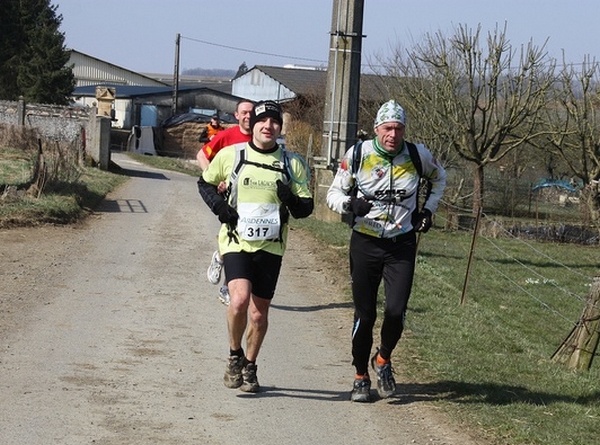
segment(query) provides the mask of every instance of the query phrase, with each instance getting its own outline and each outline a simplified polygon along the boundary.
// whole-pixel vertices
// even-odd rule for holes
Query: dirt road
[[[112,156],[133,178],[103,203],[96,213],[81,227],[20,229],[0,231],[0,443],[4,445],[231,444],[435,444],[470,445],[476,443],[425,402],[403,396],[366,405],[348,402],[353,372],[349,359],[350,307],[322,271],[312,240],[294,230],[271,312],[271,326],[258,361],[258,375],[263,391],[253,396],[223,387],[222,378],[228,349],[224,307],[216,298],[217,288],[206,281],[205,270],[215,246],[218,223],[197,195],[195,178],[142,166],[117,153]]]

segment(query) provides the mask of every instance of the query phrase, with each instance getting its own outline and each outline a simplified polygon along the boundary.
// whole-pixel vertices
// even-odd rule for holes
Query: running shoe
[[[229,388],[238,388],[242,385],[243,381],[242,372],[246,363],[245,357],[235,356],[229,356],[228,362],[224,376],[224,385]]]
[[[257,368],[256,364],[252,363],[247,363],[245,367],[243,368],[242,373],[243,382],[239,388],[241,391],[245,392],[254,393],[259,392],[260,388],[259,383],[257,377]]]
[[[387,398],[395,394],[396,390],[396,384],[393,375],[394,371],[390,361],[380,366],[377,362],[377,358],[379,354],[379,349],[377,348],[375,355],[371,359],[371,366],[377,376],[377,383],[378,393],[381,398]]]
[[[221,272],[223,267],[223,263],[221,259],[218,251],[215,251],[212,256],[211,263],[207,270],[207,277],[209,282],[216,285],[220,282],[221,276]]]
[[[230,302],[230,297],[227,285],[222,285],[219,290],[219,294],[218,297],[221,302],[222,303],[227,306],[229,306]]]
[[[354,379],[353,387],[350,398],[354,402],[366,403],[371,401],[370,390],[371,386],[371,382],[367,375],[365,377]]]

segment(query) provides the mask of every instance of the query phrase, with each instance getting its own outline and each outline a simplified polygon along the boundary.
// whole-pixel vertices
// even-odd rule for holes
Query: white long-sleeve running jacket
[[[392,159],[379,155],[375,150],[372,139],[362,143],[360,166],[355,174],[352,174],[354,147],[350,148],[345,154],[334,179],[327,193],[327,206],[338,214],[350,213],[349,204],[351,191],[357,186],[357,197],[363,197],[374,204],[369,212],[365,217],[354,217],[353,230],[379,238],[391,238],[413,230],[411,216],[417,205],[417,193],[419,182],[419,175],[411,160],[406,143],[403,141],[403,150]],[[431,189],[425,203],[419,207],[429,209],[433,215],[437,209],[446,185],[446,172],[424,144],[415,144],[421,160],[423,177],[430,183]]]

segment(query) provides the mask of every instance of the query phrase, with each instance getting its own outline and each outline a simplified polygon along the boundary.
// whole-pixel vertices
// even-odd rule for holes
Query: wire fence
[[[488,282],[493,278],[496,288],[501,287],[504,295],[492,294],[498,299],[496,307],[500,316],[506,306],[529,300],[529,309],[543,317],[552,325],[561,326],[559,333],[566,335],[569,329],[579,326],[581,312],[586,305],[594,278],[600,274],[600,256],[594,248],[579,244],[592,244],[587,237],[584,243],[574,238],[567,240],[558,234],[551,238],[551,242],[539,236],[524,236],[525,230],[515,230],[514,225],[500,222],[497,216],[482,213],[478,225],[469,209],[456,207],[446,201],[442,203],[446,210],[436,213],[436,224],[463,232],[473,237],[470,247],[466,244],[452,244],[453,248],[462,250],[453,252],[454,256],[472,259],[474,265],[466,268],[463,289],[453,288],[455,292],[463,292],[467,298],[474,295],[485,296],[488,288]],[[565,250],[547,249],[551,246],[569,248],[574,254],[565,259],[559,255]],[[586,260],[575,264],[572,260],[585,256]],[[593,243],[597,244],[598,232],[590,230],[595,236]],[[527,331],[527,326],[521,326],[523,332]],[[596,303],[592,308],[600,311]],[[456,215],[466,216],[458,219]],[[536,335],[534,330],[529,335]]]

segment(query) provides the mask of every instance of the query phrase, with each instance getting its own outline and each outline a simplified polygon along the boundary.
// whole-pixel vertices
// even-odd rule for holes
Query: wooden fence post
[[[553,355],[552,360],[556,362],[566,364],[570,369],[589,370],[591,366],[593,359],[597,352],[600,338],[600,274],[593,279],[591,291],[589,295],[582,315],[579,321],[568,336]]]
[[[472,264],[475,247],[476,241],[478,234],[480,219],[482,214],[482,210],[480,207],[476,216],[473,235],[471,243],[468,262],[463,287],[460,304],[463,305],[466,301],[467,290],[470,273],[470,271]]]

